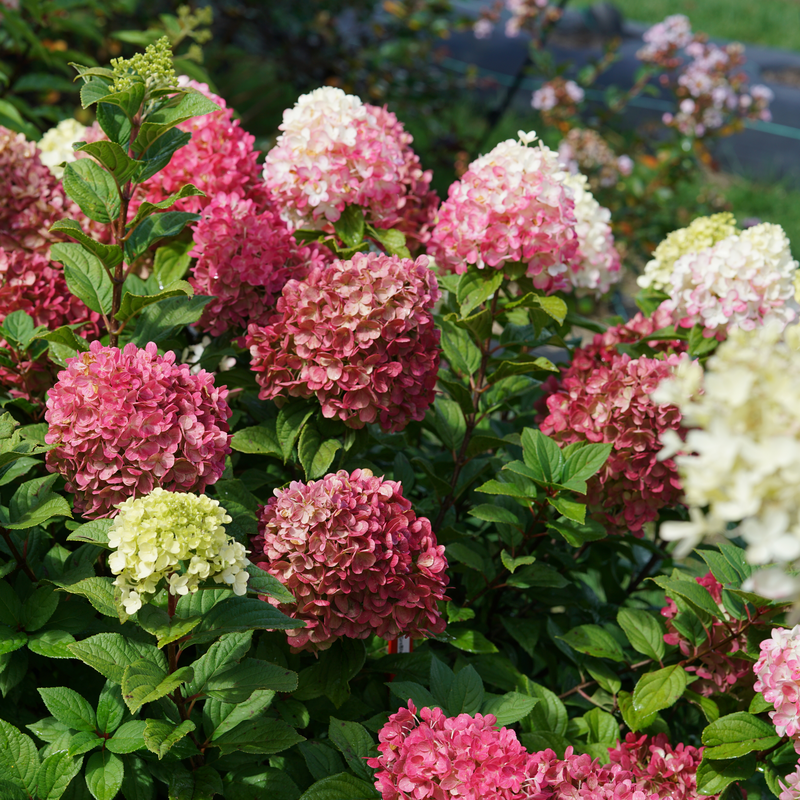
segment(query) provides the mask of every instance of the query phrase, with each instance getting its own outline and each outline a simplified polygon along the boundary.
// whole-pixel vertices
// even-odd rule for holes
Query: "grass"
[[[704,32],[715,38],[727,39],[785,49],[800,51],[800,3],[796,0],[611,0],[628,20],[654,24],[670,14],[682,13],[690,18],[694,30]],[[571,0],[570,5],[576,7],[593,5],[597,0]]]

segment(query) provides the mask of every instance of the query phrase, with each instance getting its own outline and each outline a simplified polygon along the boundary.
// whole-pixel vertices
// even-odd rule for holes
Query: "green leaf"
[[[494,653],[498,652],[497,648],[480,632],[471,630],[453,630],[454,638],[448,640],[451,645],[466,652],[475,653]]]
[[[122,248],[118,245],[107,245],[96,241],[84,233],[79,223],[71,219],[63,219],[55,222],[50,228],[50,232],[61,232],[74,239],[95,256],[111,270],[122,261]]]
[[[113,520],[107,519],[100,519],[91,521],[81,525],[70,533],[67,537],[67,541],[74,541],[93,544],[107,548],[109,548],[108,541],[108,532],[113,525]]]
[[[504,616],[500,619],[504,628],[529,655],[533,656],[536,651],[536,647],[539,639],[541,626],[538,622],[530,619]]]
[[[441,339],[440,343],[446,360],[453,369],[464,377],[469,377],[476,373],[481,363],[481,353],[466,330],[447,320],[442,320],[439,325],[441,332]]]
[[[199,320],[205,306],[214,298],[207,296],[196,295],[192,297],[174,297],[146,307],[139,316],[132,341],[142,348],[150,341],[158,343],[170,338],[176,331]]]
[[[585,523],[586,506],[559,495],[555,497],[548,497],[548,503],[568,519],[581,524]]]
[[[315,425],[307,424],[303,429],[298,444],[298,456],[305,473],[307,481],[317,479],[326,474],[334,459],[336,452],[342,447],[341,442],[336,439],[330,439],[323,441],[319,432]]]
[[[32,317],[23,310],[20,309],[12,312],[6,316],[2,324],[2,330],[5,337],[9,341],[18,345],[20,350],[27,350],[29,345],[35,334],[35,326]]]
[[[49,658],[73,658],[73,655],[68,648],[69,644],[74,643],[75,639],[72,635],[64,631],[52,630],[46,630],[35,633],[29,638],[27,643],[29,649],[36,654]]]
[[[596,474],[607,460],[612,448],[612,444],[589,444],[572,451],[567,458],[562,476],[562,480],[576,479],[585,481]]]
[[[133,230],[125,246],[125,253],[128,261],[132,261],[142,254],[152,245],[159,240],[175,236],[181,233],[186,225],[199,219],[199,214],[181,211],[168,211],[147,217]]]
[[[111,682],[107,681],[101,691],[96,712],[97,730],[104,733],[111,733],[118,728],[125,714],[125,706],[122,699],[120,686]]]
[[[749,755],[736,759],[724,761],[717,761],[707,760],[704,753],[704,758],[698,767],[696,775],[696,787],[698,795],[719,795],[727,786],[736,781],[745,781],[755,773],[756,765],[755,755]]]
[[[584,717],[588,727],[588,734],[587,741],[590,743],[601,744],[613,747],[617,742],[620,737],[619,725],[612,715],[598,708],[594,708],[585,714]]]
[[[634,732],[640,731],[649,727],[656,720],[657,712],[652,712],[646,715],[638,714],[634,708],[632,695],[624,690],[617,693],[617,702],[625,724]]]
[[[373,780],[374,775],[372,770],[366,763],[365,758],[377,756],[377,749],[371,735],[364,726],[356,722],[340,720],[330,716],[328,733],[330,741],[342,752],[348,765],[357,776],[368,781]]]
[[[177,725],[173,723],[152,719],[147,719],[145,725],[143,737],[147,749],[156,754],[160,760],[181,739],[194,731],[196,726],[191,720],[186,720]]]
[[[704,612],[716,618],[721,614],[720,610],[710,593],[705,587],[692,580],[687,581],[662,579],[657,581],[666,591],[669,596],[676,595],[687,601],[694,610],[700,613]]]
[[[517,692],[510,692],[501,696],[493,697],[485,701],[480,711],[483,715],[492,714],[497,718],[496,724],[501,727],[509,726],[518,722],[528,716],[539,701],[538,698],[531,697]]]
[[[106,94],[98,98],[94,102],[101,100],[105,103],[115,106],[121,109],[128,118],[132,120],[139,111],[145,96],[145,86],[143,82],[137,80],[126,89],[115,92],[107,91],[112,87],[107,87]],[[83,89],[81,95],[83,101]],[[83,87],[85,90],[87,84]],[[88,107],[84,104],[84,108]]]
[[[396,255],[405,258],[411,258],[411,254],[406,244],[406,236],[400,231],[396,229],[386,229],[376,228],[370,225],[366,228],[370,236],[378,241],[388,255]]]
[[[358,205],[348,204],[345,207],[339,218],[334,224],[334,229],[338,237],[349,247],[356,247],[363,241],[365,230],[365,223],[363,210]]]
[[[28,481],[20,485],[12,497],[9,504],[9,512],[12,522],[5,524],[5,528],[12,530],[23,530],[39,525],[56,516],[72,517],[71,506],[64,497],[52,493],[51,488],[53,481],[49,479],[55,476],[47,476]]]
[[[143,629],[157,637],[157,647],[162,648],[166,645],[188,635],[200,622],[202,617],[198,615],[185,617],[170,617],[166,610],[150,605],[146,605],[137,613],[137,620]]]
[[[113,285],[100,259],[79,243],[59,243],[51,246],[50,257],[54,260],[63,263],[66,282],[69,290],[92,310],[98,313],[110,313],[112,303]]]
[[[131,122],[121,108],[109,103],[99,102],[96,109],[97,122],[109,139],[124,147],[128,146],[132,129]]]
[[[547,588],[563,588],[568,585],[569,581],[554,568],[542,562],[538,562],[523,568],[507,579],[507,585],[523,589],[536,587]]]
[[[521,435],[524,462],[527,466],[541,474],[543,481],[549,483],[559,483],[564,466],[565,460],[560,448],[556,442],[537,430],[525,427]]]
[[[738,758],[751,752],[769,749],[778,743],[781,737],[777,735],[774,726],[747,712],[736,712],[720,718],[708,725],[703,732],[702,739],[705,748],[703,758],[711,760],[724,760]]]
[[[425,687],[418,683],[411,681],[399,681],[395,680],[386,684],[392,693],[405,703],[411,698],[418,710],[425,707],[436,707],[440,706],[436,699]]]
[[[583,524],[570,520],[565,517],[561,517],[554,522],[545,522],[547,528],[555,531],[560,535],[573,547],[582,547],[586,542],[597,541],[606,537],[606,532],[602,525],[591,519],[585,520]]]
[[[241,723],[231,730],[213,740],[213,744],[218,747],[223,753],[240,752],[258,754],[270,754],[279,752],[305,740],[291,726],[281,720],[262,718],[255,718]]]
[[[0,581],[0,624],[15,627],[20,620],[22,608],[22,604],[18,595],[10,585],[4,581]]]
[[[458,452],[463,442],[466,431],[466,421],[462,410],[457,402],[439,396],[435,401],[434,405],[435,413],[435,424],[437,433],[447,449],[454,452]]]
[[[95,800],[115,800],[121,787],[124,775],[123,761],[117,755],[105,750],[91,754],[87,762],[85,771],[86,785]]]
[[[654,616],[646,611],[621,607],[617,615],[617,622],[625,633],[633,648],[638,652],[656,661],[661,661],[665,652],[664,633],[660,624]]]
[[[23,605],[20,620],[22,626],[27,633],[35,632],[46,624],[57,608],[60,599],[51,586],[41,586],[32,592]]]
[[[148,658],[165,668],[166,661],[162,653],[153,646],[126,639],[122,635],[114,633],[101,633],[69,645],[69,650],[79,659],[115,683],[122,684],[126,666],[144,658]]]
[[[238,452],[269,455],[284,459],[283,452],[277,439],[275,421],[271,420],[260,425],[241,429],[235,432],[230,441],[230,447]]]
[[[214,797],[223,793],[224,787],[219,772],[211,766],[205,765],[190,772],[174,771],[170,774],[169,795],[171,800],[213,800]],[[225,797],[229,797],[227,789]]]
[[[633,709],[639,717],[645,717],[673,705],[682,696],[687,684],[687,674],[680,665],[672,665],[644,675],[639,680],[633,692]]]
[[[222,636],[198,659],[192,665],[194,673],[192,680],[186,684],[186,690],[189,695],[199,694],[203,692],[206,684],[214,675],[238,663],[247,653],[250,648],[253,632],[248,630],[243,632],[226,634]]]
[[[28,640],[27,634],[24,631],[14,630],[3,625],[0,625],[0,655],[2,655],[13,652],[25,646]]]
[[[203,713],[208,720],[213,731],[211,739],[221,736],[235,727],[242,722],[254,719],[260,715],[262,711],[270,706],[275,696],[275,692],[270,690],[257,690],[243,703],[226,703],[210,697],[205,703]]]
[[[40,763],[40,759],[34,741],[5,720],[0,719],[0,774],[4,780],[27,791],[30,795],[34,794]]]
[[[279,630],[292,629],[304,627],[304,623],[300,620],[293,619],[283,614],[268,603],[254,598],[238,597],[232,597],[216,605],[205,617],[194,633],[193,639],[196,643],[218,637],[224,633],[247,631],[253,629]]]
[[[315,783],[301,796],[300,800],[372,800],[380,796],[371,784],[360,780],[347,773],[342,774],[327,777]]]
[[[137,182],[144,182],[161,170],[168,164],[176,151],[187,144],[191,139],[191,132],[173,128],[158,138],[145,153],[140,155],[140,162],[142,166],[136,177]],[[189,243],[190,247],[194,245]]]
[[[455,676],[455,680],[449,690],[446,703],[449,716],[455,716],[464,713],[473,715],[479,711],[483,703],[484,697],[484,691],[483,682],[473,666],[469,665],[460,670]]]
[[[156,700],[169,694],[186,681],[191,680],[193,673],[191,667],[183,667],[172,673],[168,673],[152,661],[145,659],[140,659],[125,667],[122,682],[122,693],[123,699],[131,712],[135,713],[145,704]]]
[[[140,163],[130,158],[124,149],[115,142],[101,140],[96,142],[84,143],[75,149],[79,152],[85,152],[93,157],[112,175],[118,186],[124,185],[139,168]]]
[[[81,759],[74,759],[68,752],[62,751],[51,754],[42,762],[37,775],[37,790],[36,797],[40,800],[59,800],[72,780],[78,773],[81,767]]]
[[[509,303],[505,306],[506,310],[512,310],[519,307],[540,309],[560,324],[562,324],[567,315],[567,305],[561,298],[554,296],[544,296],[531,292],[518,299]]]
[[[488,269],[480,270],[471,266],[468,271],[464,273],[459,281],[456,293],[457,301],[459,305],[462,318],[469,316],[470,312],[493,296],[503,282],[503,270]]]
[[[64,190],[78,205],[87,217],[98,222],[107,224],[118,219],[121,208],[121,201],[117,186],[111,174],[90,159],[80,159],[66,165],[63,177]]]
[[[219,110],[219,106],[198,91],[191,91],[182,95],[176,104],[161,109],[148,116],[148,121],[143,124],[133,144],[133,149],[140,154],[149,149],[162,136],[177,125],[189,119]]]
[[[518,567],[533,564],[536,560],[535,556],[532,555],[522,556],[515,558],[510,555],[505,549],[501,553],[501,562],[509,572],[513,574]]]
[[[277,578],[261,569],[256,565],[251,563],[247,568],[250,577],[248,581],[248,590],[271,596],[283,603],[295,604],[296,600],[293,596]]]
[[[561,370],[546,358],[542,357],[532,358],[526,354],[517,359],[512,361],[508,360],[501,363],[498,368],[489,375],[486,382],[493,385],[506,377],[544,371],[545,372],[557,373]]]
[[[446,547],[448,559],[452,561],[457,561],[482,574],[486,572],[486,563],[482,555],[467,543],[458,541],[449,543]]]
[[[247,658],[238,664],[234,664],[210,677],[204,687],[205,694],[228,703],[242,703],[255,691],[264,689],[287,693],[292,692],[298,687],[298,676],[292,670],[254,658]]]
[[[703,696],[687,688],[684,693],[684,697],[698,706],[706,718],[707,722],[714,722],[719,719],[720,714],[718,705],[711,698]]]
[[[588,624],[579,626],[571,630],[563,636],[559,637],[573,648],[579,652],[601,658],[607,658],[622,663],[625,659],[623,651],[615,639],[603,628],[597,625]]]
[[[283,454],[284,462],[291,457],[294,446],[297,441],[304,426],[315,411],[305,403],[290,403],[283,406],[279,411],[276,423],[276,435]]]
[[[709,354],[715,349],[719,343],[715,336],[707,337],[703,336],[703,325],[697,324],[690,331],[688,344],[689,346],[689,355],[693,357],[701,357]]]
[[[98,736],[96,732],[92,731],[85,731],[70,734],[68,752],[69,756],[75,756],[82,755],[95,749],[104,747],[105,739]]]
[[[118,313],[115,315],[115,319],[124,322],[128,320],[146,307],[172,297],[183,296],[193,297],[193,289],[189,283],[181,280],[176,282],[163,291],[152,295],[138,295],[128,292],[123,295]]]
[[[191,262],[190,253],[194,245],[192,241],[187,242],[181,241],[174,241],[160,247],[155,252],[153,271],[147,282],[148,288],[155,290],[162,290],[185,277]]]
[[[510,524],[520,526],[521,523],[518,517],[511,511],[503,507],[491,504],[479,504],[468,511],[468,514],[477,518],[483,521],[490,522]]]
[[[567,730],[568,718],[565,706],[555,693],[540,685],[526,679],[525,684],[526,691],[529,695],[540,700],[530,712],[534,730],[541,731],[549,731],[564,737]]]
[[[97,729],[97,722],[95,712],[89,703],[79,694],[73,690],[65,687],[55,687],[51,688],[41,688],[37,690],[49,712],[57,719],[75,730],[93,732]]]
[[[188,184],[181,186],[178,192],[172,194],[163,200],[155,203],[144,201],[140,206],[134,218],[127,225],[128,229],[134,229],[147,217],[148,217],[156,211],[162,211],[171,207],[180,200],[189,197],[197,196],[206,197],[205,193],[192,184]]]

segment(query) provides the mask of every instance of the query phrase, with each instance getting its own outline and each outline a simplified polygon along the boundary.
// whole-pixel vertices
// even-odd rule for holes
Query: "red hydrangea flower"
[[[407,708],[401,708],[391,716],[379,733],[378,757],[367,759],[369,766],[377,769],[375,785],[384,800],[442,800],[453,797],[462,800],[518,800],[533,796],[524,792],[529,755],[512,730],[495,728],[496,718],[492,715],[460,715],[448,719],[440,708],[422,708],[418,715],[413,701],[409,700]]]
[[[615,343],[635,341],[670,323],[662,311],[662,316],[649,321],[639,315],[628,323],[595,336],[591,345],[576,350],[571,364],[562,374],[558,388],[546,400],[548,414],[541,424],[541,431],[564,444],[580,441],[612,443],[613,448],[607,462],[588,483],[587,502],[594,516],[615,532],[624,533],[629,531],[641,537],[644,524],[657,518],[659,510],[680,502],[681,489],[674,461],[670,459],[659,461],[657,457],[661,449],[660,436],[664,430],[679,430],[681,415],[676,406],[655,404],[650,395],[678,362],[679,356],[674,354],[659,358],[642,357],[634,359],[627,354],[620,354],[614,347]]]
[[[415,638],[444,631],[445,625],[436,604],[444,598],[447,563],[442,545],[438,545],[428,518],[417,518],[399,483],[373,476],[370,471],[357,469],[350,474],[343,470],[307,484],[292,482],[288,488],[274,490],[275,497],[259,510],[258,535],[252,540],[253,554],[250,559],[262,569],[277,577],[297,599],[297,606],[280,607],[286,613],[305,622],[306,627],[289,631],[289,644],[298,650],[323,650],[340,637],[363,639],[375,634],[390,641],[403,634]]]
[[[730,628],[721,621],[715,620],[707,631],[707,640],[699,645],[695,645],[684,637],[672,624],[672,620],[678,613],[677,605],[671,598],[667,598],[667,604],[660,612],[666,619],[668,633],[663,638],[667,644],[679,646],[684,656],[693,658],[703,652],[699,664],[685,667],[686,671],[696,673],[697,679],[690,687],[696,692],[708,696],[715,692],[725,692],[735,687],[749,687],[753,681],[752,665],[750,661],[729,656],[729,652],[746,651],[747,645],[745,634],[730,640]],[[722,586],[709,571],[705,576],[696,578],[696,582],[708,590],[720,609],[720,613],[727,620],[731,619],[722,604]]]
[[[13,132],[0,125],[0,246],[9,249],[46,250],[52,238],[48,232],[54,222],[65,217],[76,216],[77,208],[66,196],[60,183],[41,161],[35,143],[27,141],[23,134]]]
[[[277,311],[268,326],[249,325],[247,341],[262,400],[291,396],[308,397],[316,395],[325,418],[337,417],[354,429],[377,420],[385,431],[401,431],[410,420],[421,420],[433,400],[439,360],[439,332],[434,325],[431,309],[440,296],[439,287],[424,255],[415,261],[371,253],[356,253],[351,261],[335,261],[329,265],[315,267],[305,280],[288,280],[277,303]]]
[[[673,747],[663,733],[651,737],[628,732],[624,742],[618,743],[618,747],[608,749],[612,764],[618,764],[636,778],[638,786],[646,792],[657,794],[659,798],[669,798],[673,800],[694,800],[705,795],[698,795],[696,777],[697,769],[702,759],[703,748],[698,748],[680,743]]]
[[[264,182],[292,228],[322,228],[338,220],[346,205],[354,204],[363,208],[372,224],[379,228],[397,228],[417,243],[427,242],[438,199],[430,189],[431,172],[422,170],[419,159],[410,146],[413,139],[394,114],[386,109],[362,103],[360,99],[334,87],[323,87],[300,97],[294,107],[285,111],[277,143],[267,155],[264,167]]]
[[[302,246],[294,239],[286,224],[271,207],[265,207],[236,193],[228,194],[220,192],[208,203],[194,229],[194,248],[190,255],[198,259],[193,267],[190,282],[198,293],[215,297],[206,307],[197,326],[215,336],[231,329],[244,329],[250,323],[266,326],[275,310],[275,301],[289,278],[304,279],[312,266],[319,266],[332,258],[329,249],[318,245]]]
[[[227,388],[214,386],[214,376],[204,371],[192,374],[188,365],[176,364],[173,352],[160,357],[154,342],[141,349],[130,343],[122,350],[94,341],[89,351],[69,360],[49,394],[45,418],[50,426],[45,442],[58,446],[47,454],[47,470],[61,473],[67,480],[67,490],[75,493],[75,509],[90,519],[112,516],[116,505],[129,497],[145,495],[158,486],[169,491],[200,492],[221,477],[228,452],[228,420],[231,412],[226,402]]]
[[[239,121],[233,119],[233,109],[228,108],[224,100],[210,91],[208,86],[191,80],[182,79],[181,84],[199,91],[221,106],[220,110],[187,120],[178,126],[181,130],[191,133],[192,139],[176,152],[165,167],[142,185],[131,204],[131,214],[143,200],[156,203],[165,199],[189,182],[206,193],[206,197],[192,197],[179,200],[173,208],[198,213],[207,206],[218,193],[236,193],[243,197],[255,196],[261,199],[265,194],[261,184],[260,168],[257,162],[258,152],[254,148],[255,137],[243,130]]]

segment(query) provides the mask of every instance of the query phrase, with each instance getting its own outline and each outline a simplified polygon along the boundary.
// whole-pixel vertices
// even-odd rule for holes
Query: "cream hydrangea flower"
[[[669,292],[674,264],[677,259],[687,254],[701,251],[730,236],[739,233],[734,217],[729,211],[705,217],[700,217],[694,220],[686,227],[671,232],[655,249],[652,260],[646,264],[644,274],[637,278],[637,282],[640,287]]]
[[[159,587],[162,580],[166,578],[171,595],[184,595],[198,591],[200,582],[209,578],[231,586],[235,594],[244,596],[248,579],[246,549],[225,533],[224,525],[232,521],[217,501],[203,495],[172,492],[157,488],[144,497],[130,498],[119,505],[119,512],[109,533],[109,545],[117,550],[107,559],[111,571],[119,577],[113,583],[122,590],[122,602],[128,615],[135,613]]]
[[[40,159],[55,177],[60,180],[63,176],[64,169],[59,165],[65,162],[74,162],[77,156],[72,147],[73,142],[83,141],[88,129],[76,120],[69,118],[62,121],[56,126],[45,133],[38,143]]]
[[[684,444],[673,432],[673,442],[662,436],[662,458],[671,457],[677,449],[684,453],[675,457],[690,512],[690,522],[665,522],[660,529],[663,539],[680,541],[676,554],[685,554],[700,541],[715,536],[741,536],[747,541],[747,558],[753,564],[797,564],[800,559],[800,351],[800,326],[791,326],[784,331],[780,320],[768,320],[765,325],[752,331],[733,330],[708,361],[705,373],[697,362],[683,361],[672,378],[662,383],[653,395],[654,402],[678,404],[689,433]],[[769,592],[769,583],[778,591],[778,581],[758,581],[761,593]]]

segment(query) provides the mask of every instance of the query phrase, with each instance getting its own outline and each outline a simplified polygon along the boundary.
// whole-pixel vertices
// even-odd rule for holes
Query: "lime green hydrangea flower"
[[[114,78],[114,91],[119,92],[130,88],[136,80],[137,75],[144,83],[147,90],[178,88],[177,80],[172,58],[172,50],[168,37],[164,36],[146,48],[144,53],[137,53],[129,59],[118,58],[111,61]]]
[[[653,254],[653,259],[646,264],[644,274],[638,277],[637,282],[640,287],[665,291],[669,291],[673,269],[676,260],[684,255],[701,251],[728,237],[739,233],[733,214],[729,212],[723,212],[706,217],[700,217],[694,220],[686,227],[673,231],[658,245]]]
[[[109,545],[116,550],[107,560],[111,571],[118,576],[113,583],[122,590],[122,603],[128,615],[135,613],[159,587],[162,579],[166,579],[171,595],[184,595],[198,590],[200,582],[210,578],[216,582],[230,585],[236,595],[244,595],[248,578],[246,548],[226,534],[224,526],[232,520],[218,502],[204,495],[171,492],[157,487],[146,496],[128,499],[118,506],[119,511],[109,532]]]

